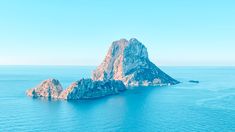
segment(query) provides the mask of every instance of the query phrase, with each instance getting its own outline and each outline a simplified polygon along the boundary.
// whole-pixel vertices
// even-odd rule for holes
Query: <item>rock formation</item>
[[[199,81],[195,80],[190,80],[187,82],[194,83],[199,83]]]
[[[100,66],[93,72],[92,79],[95,80],[100,80],[100,81],[113,79],[114,80],[121,80],[127,86],[146,86],[169,85],[173,85],[179,83],[178,81],[172,78],[162,71],[154,64],[149,60],[148,55],[147,48],[140,42],[136,39],[133,38],[128,41],[126,39],[122,39],[118,41],[113,42],[104,60]]]
[[[26,93],[29,97],[30,96],[37,98],[35,97],[55,98],[54,99],[58,98],[60,94],[63,90],[63,89],[59,81],[55,79],[50,79],[43,81],[41,84],[34,88],[27,90]]]
[[[172,78],[162,71],[155,65],[149,60],[148,55],[147,48],[141,43],[136,39],[131,39],[128,41],[122,38],[121,40],[113,42],[102,64],[93,72],[92,79],[82,79],[72,84],[66,89],[63,91],[62,87],[58,80],[54,79],[50,79],[43,81],[40,85],[35,88],[30,89],[26,91],[26,95],[34,97],[41,97],[57,99],[75,100],[84,99],[91,99],[98,98],[119,93],[127,89],[125,87],[134,86],[146,86],[169,85],[173,85],[179,83],[178,81]]]
[[[109,80],[105,81],[94,81],[91,79],[82,79],[79,81],[72,83],[68,88],[63,91],[62,87],[59,81],[55,79],[49,79],[44,81],[41,84],[35,88],[30,89],[26,91],[27,95],[32,97],[37,98],[41,97],[51,99],[61,99],[70,100],[89,99],[98,98],[106,96],[111,95],[117,94],[126,90],[126,88],[122,81]]]
[[[124,84],[120,81],[111,80],[105,81],[94,81],[91,79],[82,79],[79,81],[75,82],[72,84],[65,90],[61,93],[60,98],[62,99],[73,100],[86,99],[90,99],[103,97],[105,96],[117,94],[125,90],[126,90],[126,88]]]

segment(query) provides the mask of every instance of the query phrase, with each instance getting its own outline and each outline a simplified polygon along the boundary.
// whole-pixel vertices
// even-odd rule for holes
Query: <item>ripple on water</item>
[[[235,111],[235,94],[226,94],[226,95],[214,97],[215,98],[202,99],[197,101],[196,104],[202,107],[212,108],[215,109],[230,110]]]

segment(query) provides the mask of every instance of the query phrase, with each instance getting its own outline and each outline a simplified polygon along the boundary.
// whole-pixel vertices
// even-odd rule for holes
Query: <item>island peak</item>
[[[154,64],[149,60],[148,55],[147,48],[139,41],[135,38],[133,38],[128,41],[126,39],[122,39],[113,42],[104,60],[98,68],[93,72],[92,79],[95,80],[110,80],[110,79],[123,81],[126,86],[146,86],[169,85],[173,85],[179,83],[179,82],[168,75],[161,70]]]

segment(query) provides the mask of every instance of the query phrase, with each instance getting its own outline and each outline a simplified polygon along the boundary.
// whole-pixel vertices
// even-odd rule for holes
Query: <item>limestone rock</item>
[[[26,93],[28,96],[34,97],[38,98],[36,97],[54,98],[55,99],[59,97],[60,93],[64,90],[63,89],[59,81],[55,79],[50,79],[43,81],[41,84],[34,88],[27,90]]]
[[[122,81],[109,80],[107,81],[94,81],[91,79],[82,79],[79,81],[77,81],[70,85],[67,89],[62,92],[59,98],[62,99],[72,100],[87,99],[91,99],[103,97],[105,96],[117,94],[125,90],[126,90],[126,88]]]
[[[100,66],[93,72],[92,79],[95,80],[121,80],[127,86],[147,86],[168,85],[173,85],[179,83],[179,82],[168,75],[161,70],[154,64],[149,60],[148,55],[147,48],[140,42],[136,39],[134,38],[129,40],[123,39],[116,41],[113,42],[104,60]]]

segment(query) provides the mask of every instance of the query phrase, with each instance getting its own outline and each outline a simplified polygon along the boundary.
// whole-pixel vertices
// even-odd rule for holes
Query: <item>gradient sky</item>
[[[0,0],[0,65],[98,65],[103,59],[112,41],[122,38],[129,39],[133,37],[142,42],[148,49],[151,60],[158,65],[177,66],[184,66],[208,66],[212,65],[223,66],[235,66],[235,0],[136,0],[40,0]]]

